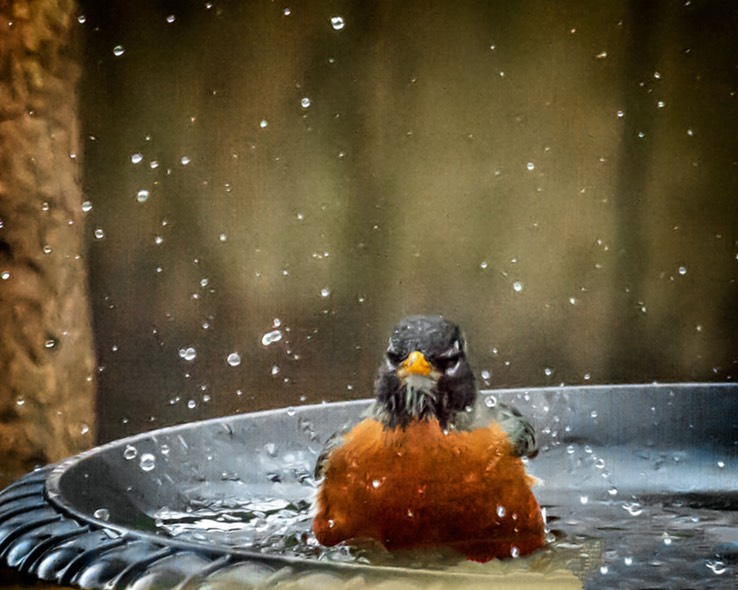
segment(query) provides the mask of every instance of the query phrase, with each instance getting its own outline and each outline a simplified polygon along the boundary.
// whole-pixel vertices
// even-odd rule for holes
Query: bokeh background
[[[156,427],[242,411],[370,396],[373,376],[392,325],[406,313],[439,312],[463,325],[480,383],[487,387],[623,382],[732,380],[738,372],[736,276],[738,257],[737,9],[735,3],[715,1],[505,2],[172,1],[82,1],[78,21],[84,41],[81,116],[84,138],[84,191],[92,303],[99,368],[98,434],[105,440]]]

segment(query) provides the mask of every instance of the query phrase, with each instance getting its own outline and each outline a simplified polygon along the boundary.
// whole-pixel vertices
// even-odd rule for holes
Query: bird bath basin
[[[547,516],[551,543],[528,558],[476,564],[437,550],[393,555],[374,548],[320,547],[310,533],[311,503],[316,490],[311,471],[324,443],[332,433],[359,420],[368,400],[307,406],[240,415],[162,429],[110,443],[63,462],[29,474],[0,493],[0,561],[44,580],[90,588],[287,588],[291,587],[354,588],[396,583],[401,587],[468,588],[496,586],[577,587],[732,587],[738,555],[738,384],[679,384],[540,388],[485,391],[481,397],[488,406],[501,401],[515,406],[537,426],[541,451],[527,467],[542,483],[533,489]]]

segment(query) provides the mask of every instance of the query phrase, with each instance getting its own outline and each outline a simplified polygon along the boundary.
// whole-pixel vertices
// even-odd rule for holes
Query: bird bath
[[[736,576],[738,544],[738,384],[678,384],[540,388],[484,391],[482,408],[502,401],[516,407],[538,427],[540,454],[527,467],[542,482],[533,490],[546,513],[551,540],[547,547],[526,558],[477,564],[437,550],[392,555],[376,548],[320,547],[310,533],[311,505],[316,489],[311,470],[327,436],[359,420],[368,400],[306,406],[239,415],[162,429],[107,444],[60,463],[29,474],[0,493],[0,561],[43,580],[89,588],[255,588],[288,587],[354,588],[397,583],[404,587],[432,588],[513,587],[532,583],[539,587],[729,587]]]

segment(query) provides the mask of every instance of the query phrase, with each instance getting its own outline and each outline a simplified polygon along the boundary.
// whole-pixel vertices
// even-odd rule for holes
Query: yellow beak
[[[408,356],[401,364],[398,370],[398,376],[403,377],[413,374],[427,376],[431,373],[431,366],[424,356],[420,351],[413,351]]]

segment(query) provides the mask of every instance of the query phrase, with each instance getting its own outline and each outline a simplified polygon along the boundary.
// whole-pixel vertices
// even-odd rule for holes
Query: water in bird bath
[[[547,517],[548,543],[546,547],[525,558],[492,561],[484,564],[467,561],[455,554],[438,548],[391,554],[373,545],[321,547],[310,529],[313,514],[310,500],[289,501],[283,498],[267,497],[236,501],[193,499],[183,512],[162,508],[154,514],[155,523],[160,532],[178,539],[255,551],[263,554],[296,556],[310,562],[390,566],[407,575],[407,569],[497,577],[534,574],[559,580],[562,572],[570,572],[587,587],[670,587],[711,588],[720,587],[734,577],[738,545],[738,495],[728,496],[650,494],[646,495],[622,494],[612,482],[607,482],[607,488],[590,496],[574,492],[547,494],[545,483],[538,494]],[[579,469],[599,478],[603,472],[602,462],[595,459],[581,464]],[[336,588],[351,581],[354,575],[333,573]],[[566,452],[574,456],[591,456],[591,449],[568,447]],[[308,477],[303,484],[313,489],[316,483]],[[458,583],[449,578],[448,584]]]

